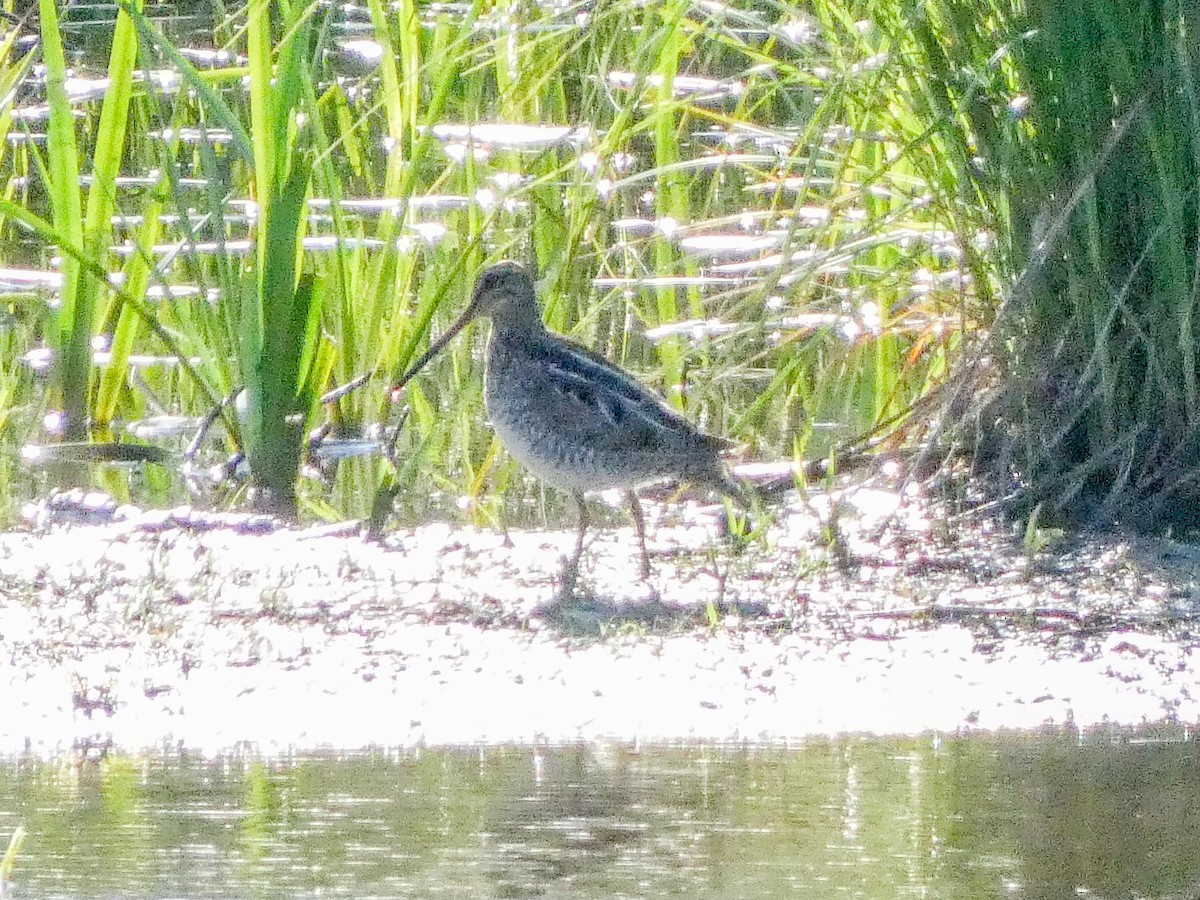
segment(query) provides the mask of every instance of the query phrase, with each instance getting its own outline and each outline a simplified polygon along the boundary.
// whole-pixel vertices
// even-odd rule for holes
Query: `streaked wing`
[[[532,349],[539,360],[537,393],[544,410],[554,410],[553,418],[562,433],[571,435],[572,439],[595,448],[652,450],[669,447],[680,448],[689,445],[723,449],[729,442],[699,432],[691,422],[667,406],[659,397],[602,357],[580,346],[556,341],[539,341]]]

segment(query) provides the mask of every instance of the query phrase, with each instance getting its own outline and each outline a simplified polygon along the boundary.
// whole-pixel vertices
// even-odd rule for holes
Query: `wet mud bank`
[[[1200,550],[1192,545],[1106,537],[1074,540],[1031,555],[988,522],[945,528],[923,514],[860,492],[853,515],[843,519],[837,553],[820,544],[811,507],[779,513],[763,538],[736,550],[707,523],[651,509],[652,586],[638,584],[636,540],[630,528],[608,528],[589,540],[579,594],[566,603],[555,597],[555,574],[574,537],[569,530],[492,534],[435,525],[392,533],[382,544],[367,543],[349,529],[215,528],[183,513],[147,515],[100,525],[64,525],[0,534],[0,752],[46,754],[95,745],[134,749],[179,744],[211,753],[247,744],[261,751],[599,739],[781,743],[838,732],[904,733],[1071,725],[1086,728],[1200,721],[1196,656],[1200,588]]]

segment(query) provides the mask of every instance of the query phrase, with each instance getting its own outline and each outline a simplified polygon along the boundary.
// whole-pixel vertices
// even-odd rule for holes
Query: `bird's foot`
[[[630,602],[639,605],[660,603],[662,599],[661,594],[656,585],[652,584],[647,577],[643,577],[641,581],[630,589]]]
[[[558,578],[558,586],[554,598],[556,602],[568,602],[574,598],[579,579],[580,559],[578,555],[571,559],[563,558],[563,565]]]

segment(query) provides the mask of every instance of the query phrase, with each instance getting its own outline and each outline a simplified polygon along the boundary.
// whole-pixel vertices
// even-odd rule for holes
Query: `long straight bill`
[[[394,402],[398,398],[399,393],[414,376],[448,344],[471,320],[474,316],[474,310],[470,308],[456,321],[417,359],[392,387],[390,392]]]

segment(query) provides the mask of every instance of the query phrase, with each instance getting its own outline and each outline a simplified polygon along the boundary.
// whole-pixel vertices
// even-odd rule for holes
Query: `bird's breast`
[[[489,370],[485,392],[485,404],[492,427],[508,452],[534,474],[552,485],[568,491],[582,491],[602,489],[618,485],[622,480],[620,473],[611,471],[613,461],[607,461],[584,443],[568,440],[564,431],[548,412],[537,404],[524,382],[504,377],[502,372]]]

